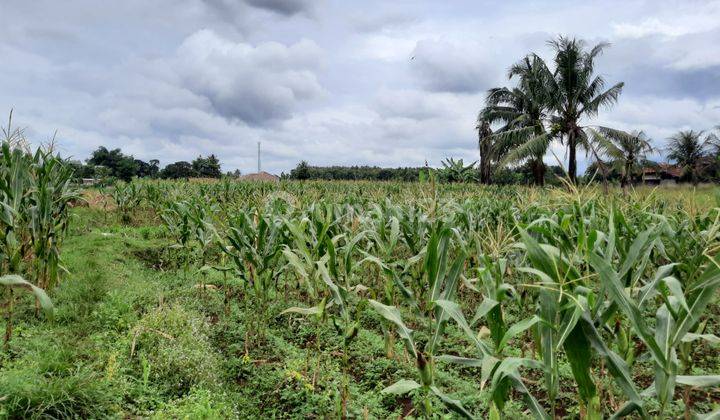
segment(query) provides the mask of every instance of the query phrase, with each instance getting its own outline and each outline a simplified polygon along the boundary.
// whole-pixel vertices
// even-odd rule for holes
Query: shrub
[[[165,405],[152,416],[153,419],[206,419],[237,418],[237,412],[233,404],[227,394],[223,393],[214,393],[205,389],[193,389],[189,394],[182,398],[170,402]]]
[[[141,372],[145,372],[151,382],[167,394],[180,396],[188,392],[195,386],[215,388],[221,381],[220,359],[215,349],[211,344],[207,335],[207,326],[200,315],[177,306],[158,309],[144,316],[133,330],[132,353]]]

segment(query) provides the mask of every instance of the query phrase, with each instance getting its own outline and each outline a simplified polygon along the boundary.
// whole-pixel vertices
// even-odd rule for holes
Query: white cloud
[[[234,118],[253,124],[262,124],[268,121],[288,117],[300,102],[318,97],[323,91],[314,72],[321,54],[320,48],[313,41],[303,40],[289,46],[274,42],[263,43],[256,46],[241,42],[233,42],[219,36],[211,30],[201,30],[188,37],[178,49],[178,57],[174,67],[180,76],[183,84],[196,94],[207,97],[219,113],[227,117]]]

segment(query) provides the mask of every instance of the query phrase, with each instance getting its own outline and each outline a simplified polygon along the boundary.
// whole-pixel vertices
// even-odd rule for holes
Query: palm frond
[[[552,140],[550,133],[544,133],[538,136],[534,136],[509,152],[501,160],[501,164],[505,165],[519,162],[529,158],[541,158],[546,152]]]
[[[620,82],[610,88],[587,103],[581,110],[581,114],[591,115],[595,116],[598,112],[600,107],[606,107],[616,103],[618,98],[621,93],[624,86],[624,82]]]

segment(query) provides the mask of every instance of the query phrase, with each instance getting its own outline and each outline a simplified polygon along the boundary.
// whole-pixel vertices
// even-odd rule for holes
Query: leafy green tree
[[[134,160],[137,170],[135,176],[142,177],[150,177],[154,175],[153,170],[157,171],[157,166],[153,167],[150,163],[137,159]]]
[[[197,176],[207,178],[219,178],[222,176],[221,167],[220,163],[217,157],[213,154],[212,154],[205,158],[198,156],[192,163],[192,167]]]
[[[226,172],[225,176],[229,178],[239,179],[240,178],[242,174],[240,170],[238,169],[233,170],[235,171],[230,171]]]
[[[130,156],[123,154],[119,148],[110,150],[102,146],[93,152],[90,159],[88,159],[87,164],[95,166],[100,165],[109,169],[112,176],[129,182],[135,176],[143,176],[140,169],[147,165],[144,161],[137,160]]]
[[[177,179],[182,178],[189,178],[197,175],[195,172],[192,165],[188,162],[184,161],[180,161],[167,165],[160,173],[161,178]]]
[[[64,163],[73,170],[73,179],[80,180],[84,178],[91,178],[95,177],[95,167],[92,165],[86,165],[79,161],[75,160],[68,160]]]
[[[298,164],[296,168],[292,170],[290,176],[295,179],[302,180],[309,179],[309,166],[307,162],[303,160]]]

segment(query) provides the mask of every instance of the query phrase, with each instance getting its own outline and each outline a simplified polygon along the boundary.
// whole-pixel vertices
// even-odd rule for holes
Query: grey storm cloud
[[[660,145],[677,129],[710,129],[720,120],[720,2],[654,1],[651,9],[647,0],[592,0],[585,2],[528,0],[492,5],[472,0],[449,2],[410,0],[404,2],[327,0],[130,0],[99,5],[95,0],[3,0],[0,12],[4,32],[0,40],[0,118],[14,108],[14,118],[35,142],[45,141],[56,129],[62,153],[84,159],[98,146],[117,147],[144,160],[158,158],[165,164],[215,152],[226,170],[254,170],[256,141],[263,142],[263,167],[274,172],[288,171],[302,159],[315,164],[365,164],[391,166],[437,165],[446,156],[476,161],[475,119],[488,88],[508,84],[506,68],[532,50],[548,58],[551,53],[544,42],[559,32],[586,39],[590,44],[606,40],[612,43],[596,67],[611,82],[624,81],[626,86],[618,104],[588,122],[645,131]]]
[[[626,93],[646,95],[656,93],[675,98],[691,97],[706,100],[720,96],[720,47],[713,40],[720,39],[720,29],[691,34],[686,34],[669,37],[661,34],[649,34],[632,38],[622,38],[614,42],[600,61],[602,72],[609,78],[626,81]]]
[[[261,10],[285,17],[291,17],[295,15],[299,15],[312,16],[317,2],[312,0],[201,0],[209,9],[215,13],[218,18],[240,26],[245,26],[249,24],[246,20],[251,9]]]
[[[432,91],[460,93],[474,93],[491,88],[497,79],[498,70],[503,71],[485,55],[480,47],[471,43],[464,45],[455,45],[449,42],[433,40],[424,40],[417,43],[416,47],[412,52],[412,65],[414,70],[419,77],[423,86]]]
[[[288,16],[303,12],[307,12],[311,11],[314,4],[313,0],[243,0],[248,4],[255,7],[271,11]]]
[[[188,37],[179,48],[176,68],[185,86],[196,94],[207,97],[219,113],[230,118],[236,118],[250,124],[256,125],[290,116],[292,111],[303,101],[318,97],[323,91],[314,72],[321,54],[319,47],[313,41],[303,40],[289,46],[273,42],[264,43],[256,46],[224,39],[210,30],[202,30]]]

